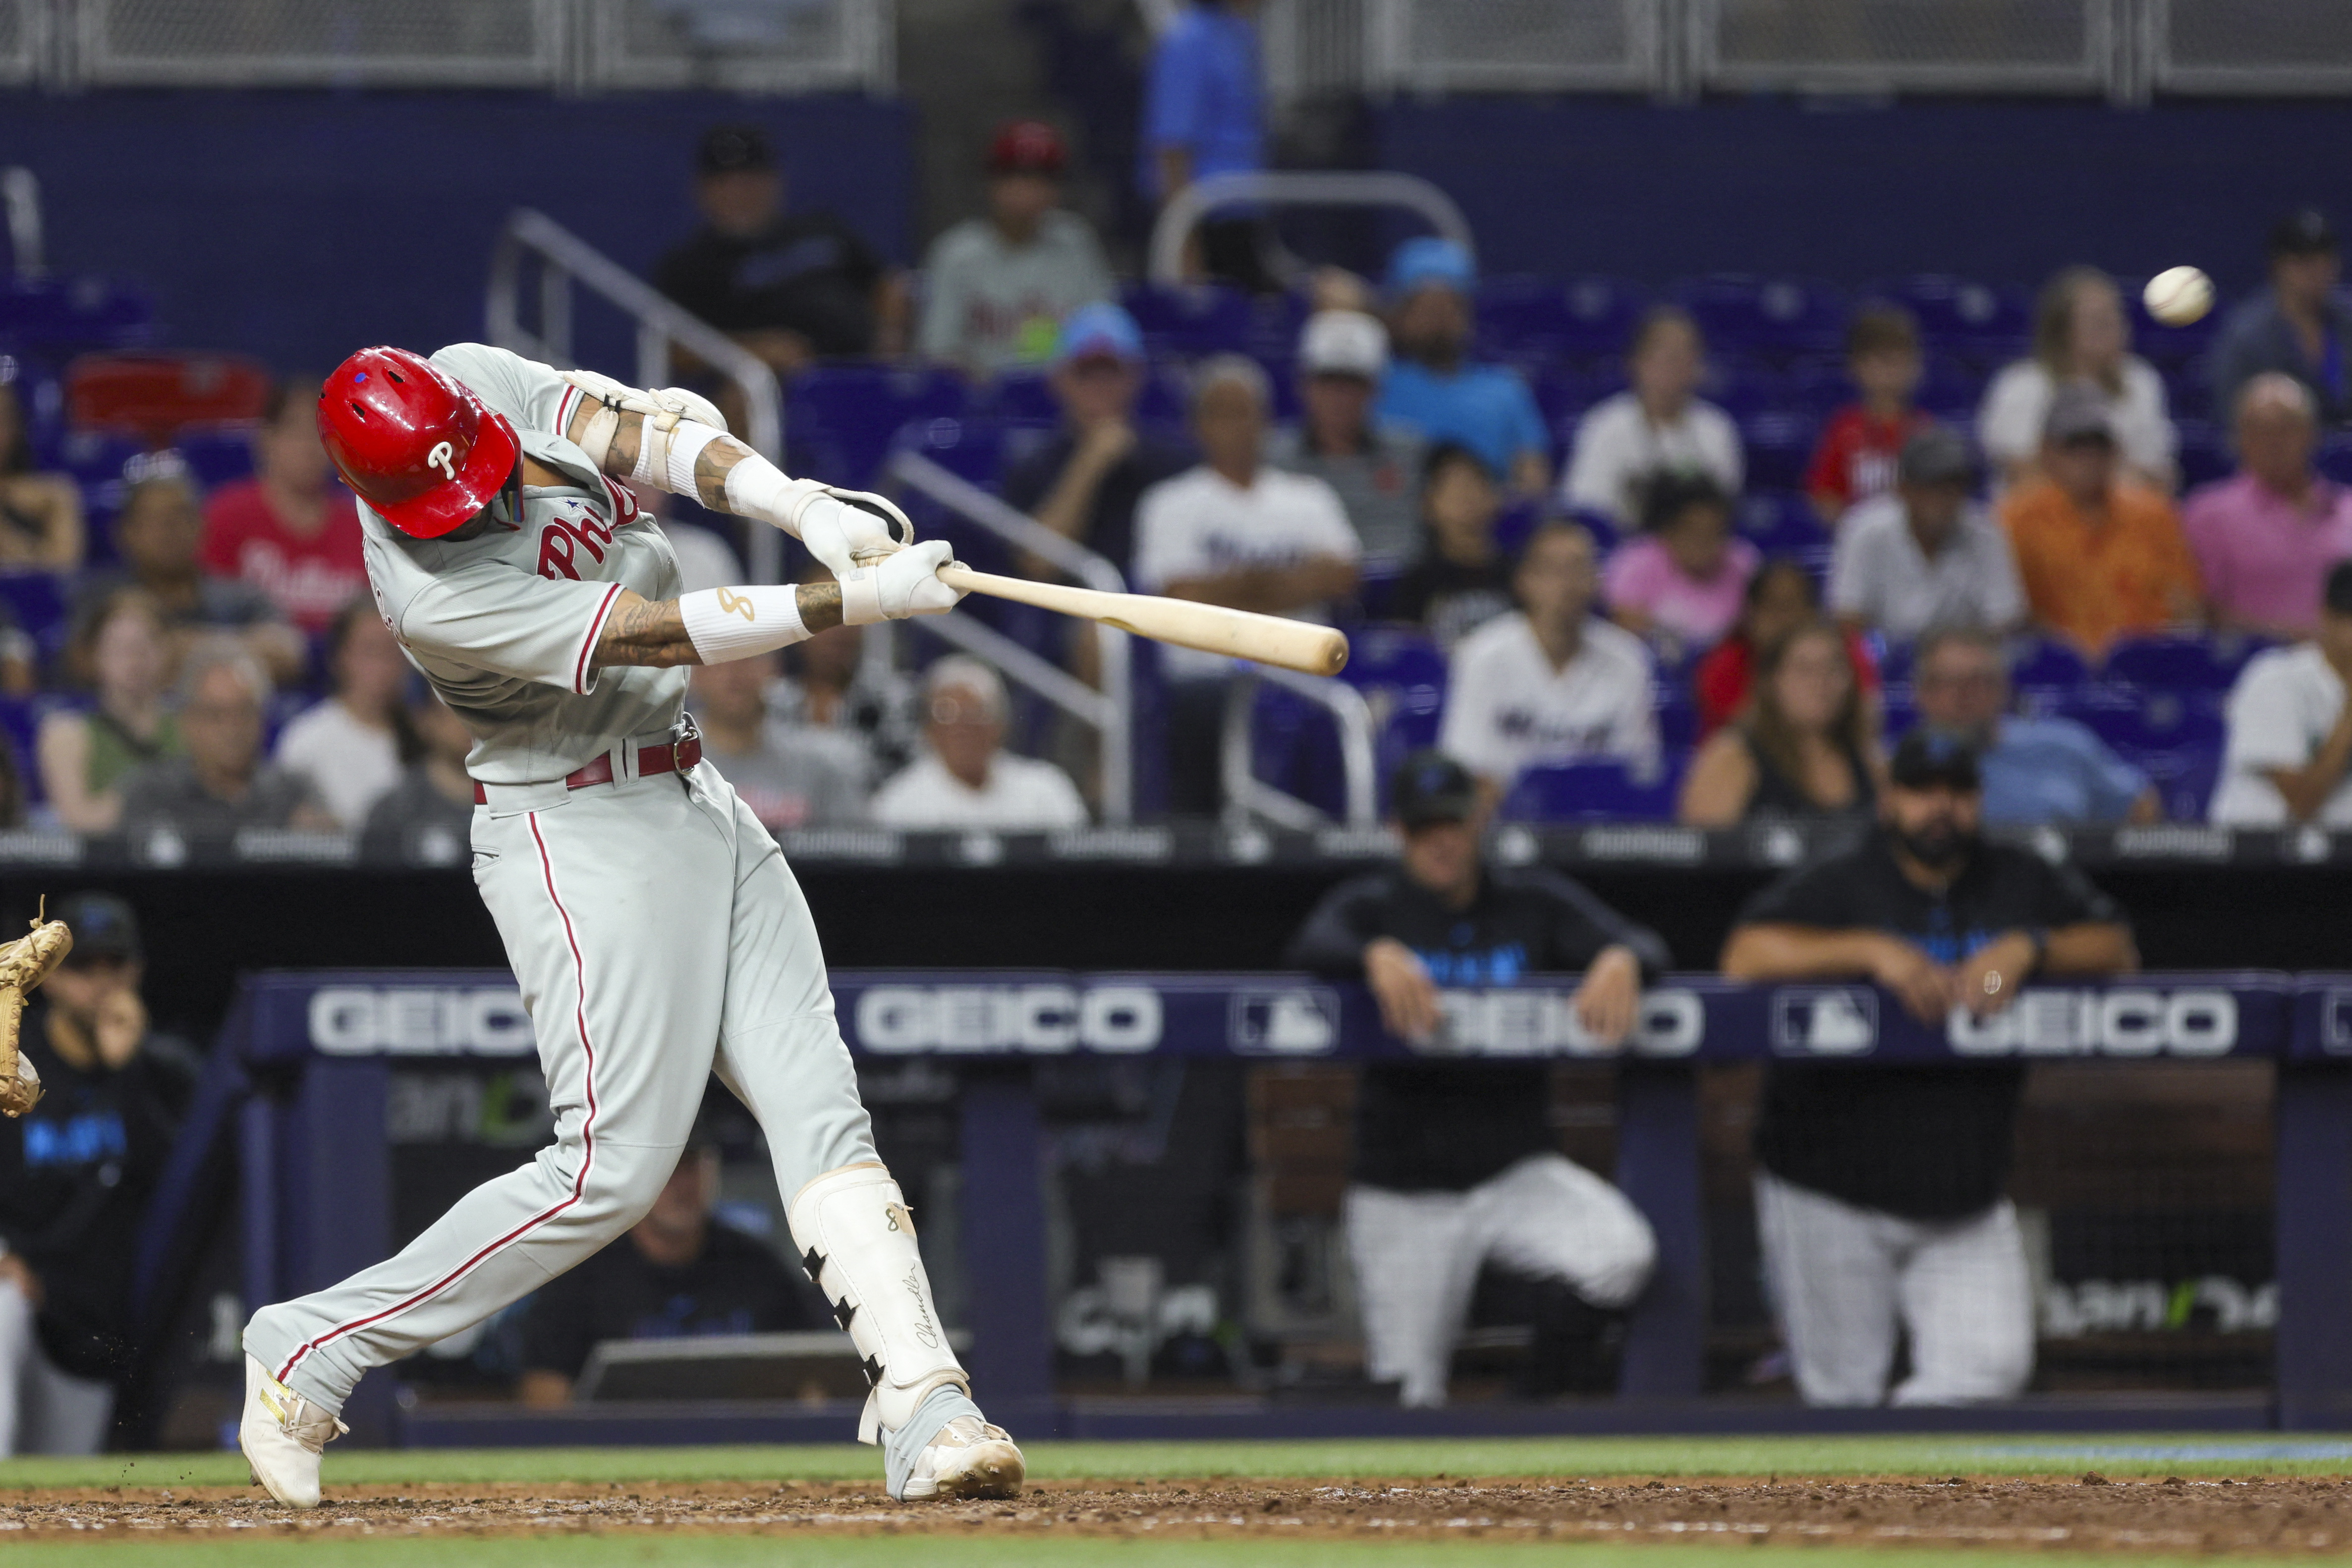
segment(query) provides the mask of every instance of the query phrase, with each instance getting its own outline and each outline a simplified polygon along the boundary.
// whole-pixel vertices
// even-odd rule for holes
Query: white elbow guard
[[[783,584],[715,588],[681,595],[678,603],[684,626],[702,663],[711,665],[743,658],[803,640],[811,635],[798,614],[796,586]]]
[[[644,391],[593,371],[574,370],[562,373],[563,379],[602,404],[577,444],[602,468],[625,414],[643,415],[646,422],[646,440],[641,447],[640,470],[646,468],[643,453],[658,430],[666,436],[689,421],[708,427],[715,434],[727,434],[729,426],[720,411],[707,399],[683,387]],[[639,476],[659,484],[669,465],[657,461],[651,475]],[[685,490],[673,492],[692,494],[690,483]],[[691,471],[691,458],[686,467]]]

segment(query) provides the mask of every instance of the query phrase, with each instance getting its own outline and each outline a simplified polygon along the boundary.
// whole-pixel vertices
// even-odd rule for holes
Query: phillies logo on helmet
[[[520,445],[509,422],[483,405],[472,390],[409,350],[377,347],[361,350],[343,362],[322,385],[318,412],[319,433],[338,472],[366,504],[396,529],[415,538],[436,539],[463,525],[488,506],[508,481],[520,458]]]

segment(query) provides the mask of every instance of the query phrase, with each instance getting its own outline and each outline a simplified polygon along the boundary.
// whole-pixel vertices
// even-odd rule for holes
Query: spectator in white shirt
[[[1993,378],[1979,414],[1979,440],[2004,484],[2012,486],[2036,474],[2046,417],[2056,390],[2061,384],[2084,381],[2096,386],[2108,405],[2120,457],[2128,476],[2162,493],[2171,494],[2177,481],[2177,434],[2169,417],[2163,379],[2147,362],[2129,353],[2129,328],[2120,294],[2111,278],[2096,268],[2076,267],[2062,270],[2044,287],[2038,303],[2032,357],[2011,364]]]
[[[1900,451],[1895,491],[1860,502],[1848,511],[1837,533],[1832,559],[1829,595],[1832,610],[1850,630],[1877,630],[1895,641],[1912,641],[1934,627],[1968,627],[2004,632],[2024,618],[2023,592],[2007,534],[1971,496],[1976,468],[1964,438],[1946,426],[1927,426],[1908,436]]]
[[[1705,372],[1705,342],[1696,321],[1677,307],[1660,307],[1643,317],[1627,355],[1632,389],[1605,399],[1585,414],[1578,426],[1561,496],[1568,506],[1601,514],[1630,529],[1643,515],[1643,491],[1652,475],[1666,470],[1696,471],[1713,479],[1727,495],[1740,492],[1745,461],[1737,428],[1725,411],[1696,396]]]
[[[333,694],[291,721],[279,735],[275,759],[283,769],[304,779],[339,827],[357,832],[375,801],[399,783],[404,764],[423,755],[404,700],[412,672],[394,635],[383,623],[370,598],[362,597],[346,605],[331,626],[327,647]]]
[[[2352,826],[2352,708],[2347,698],[2347,681],[2352,681],[2352,559],[2336,563],[2327,573],[2318,634],[2311,642],[2264,652],[2248,663],[2227,704],[2228,733],[2221,777],[2209,811],[2213,824],[2232,826],[2280,826],[2309,823],[2335,828]]]
[[[1020,120],[999,128],[988,153],[988,215],[962,222],[942,234],[928,252],[919,346],[924,356],[985,377],[1014,365],[1041,364],[1052,356],[1062,321],[1077,307],[1111,297],[1112,279],[1099,244],[1087,220],[1060,205],[1067,153],[1057,131],[1044,122]]]
[[[941,658],[931,666],[923,683],[927,711],[923,750],[915,762],[887,783],[872,802],[872,816],[879,825],[904,829],[1045,831],[1085,826],[1088,819],[1086,806],[1069,776],[1050,763],[1003,751],[1009,706],[1002,680],[992,668],[965,655]]]
[[[1622,758],[1638,772],[1654,772],[1659,761],[1659,739],[1653,710],[1651,655],[1638,637],[1591,613],[1600,590],[1597,553],[1591,533],[1578,524],[1555,521],[1541,526],[1528,543],[1514,580],[1522,612],[1500,616],[1464,638],[1454,652],[1439,746],[1475,773],[1491,799],[1498,799],[1528,765],[1605,757]]]
[[[1352,596],[1358,583],[1361,546],[1338,494],[1323,479],[1269,468],[1264,462],[1269,389],[1264,372],[1252,360],[1231,354],[1210,359],[1200,367],[1193,400],[1193,427],[1205,461],[1145,492],[1138,510],[1134,577],[1143,591],[1293,618],[1328,622],[1334,603]],[[1169,687],[1170,810],[1182,816],[1213,813],[1218,796],[1217,744],[1230,662],[1214,655],[1164,646],[1159,658]]]

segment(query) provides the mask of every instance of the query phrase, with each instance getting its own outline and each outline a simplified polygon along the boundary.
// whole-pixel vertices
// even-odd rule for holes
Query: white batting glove
[[[946,542],[936,540],[901,548],[898,546],[877,564],[858,567],[836,575],[842,594],[845,624],[859,626],[885,619],[902,619],[912,616],[942,614],[953,608],[964,595],[936,576],[939,568],[953,560],[950,545]]]
[[[562,372],[563,379],[615,410],[656,416],[664,428],[672,428],[682,420],[694,420],[726,434],[729,425],[716,405],[698,394],[684,388],[637,389],[601,373],[581,370]]]
[[[884,496],[823,487],[796,500],[789,525],[814,557],[839,580],[859,566],[894,553],[913,542],[914,527],[904,512]]]

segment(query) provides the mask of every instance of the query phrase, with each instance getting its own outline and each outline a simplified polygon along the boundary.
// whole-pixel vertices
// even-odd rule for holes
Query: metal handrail
[[[1328,816],[1318,808],[1255,777],[1252,718],[1259,682],[1271,682],[1329,710],[1339,729],[1348,826],[1373,827],[1378,822],[1373,721],[1369,704],[1357,688],[1339,680],[1236,661],[1235,675],[1228,688],[1220,747],[1220,770],[1227,815],[1240,826],[1255,815],[1286,829],[1307,831],[1328,825]]]
[[[651,389],[670,380],[670,345],[680,344],[735,383],[744,395],[746,428],[738,434],[760,454],[780,463],[782,456],[782,405],[773,371],[756,355],[660,293],[570,230],[534,208],[518,208],[509,215],[494,250],[486,298],[486,330],[491,342],[560,365],[572,365],[571,289],[576,281],[637,321],[636,384]],[[774,528],[758,527],[750,531],[750,572],[754,583],[774,583],[782,577],[782,539]],[[521,325],[519,300],[526,252],[541,260],[539,330],[534,332]]]
[[[15,270],[18,277],[37,278],[46,273],[44,230],[39,183],[32,169],[22,166],[10,166],[0,170],[0,203],[4,203]]]
[[[1218,207],[1246,203],[1283,205],[1394,206],[1406,208],[1424,217],[1440,234],[1476,254],[1470,226],[1459,206],[1440,187],[1418,176],[1392,172],[1346,171],[1328,172],[1272,171],[1210,175],[1191,184],[1168,200],[1155,226],[1150,242],[1149,277],[1155,285],[1174,285],[1183,282],[1183,244],[1199,220]]]
[[[1098,691],[974,618],[952,612],[911,622],[995,666],[1002,673],[1097,731],[1099,738],[1102,810],[1107,823],[1125,824],[1133,816],[1132,685],[1129,634],[1097,623],[1102,687]],[[1091,587],[1108,592],[1125,592],[1125,579],[1114,563],[1049,528],[940,465],[913,451],[899,451],[888,461],[887,476],[1020,549],[1054,565]]]

